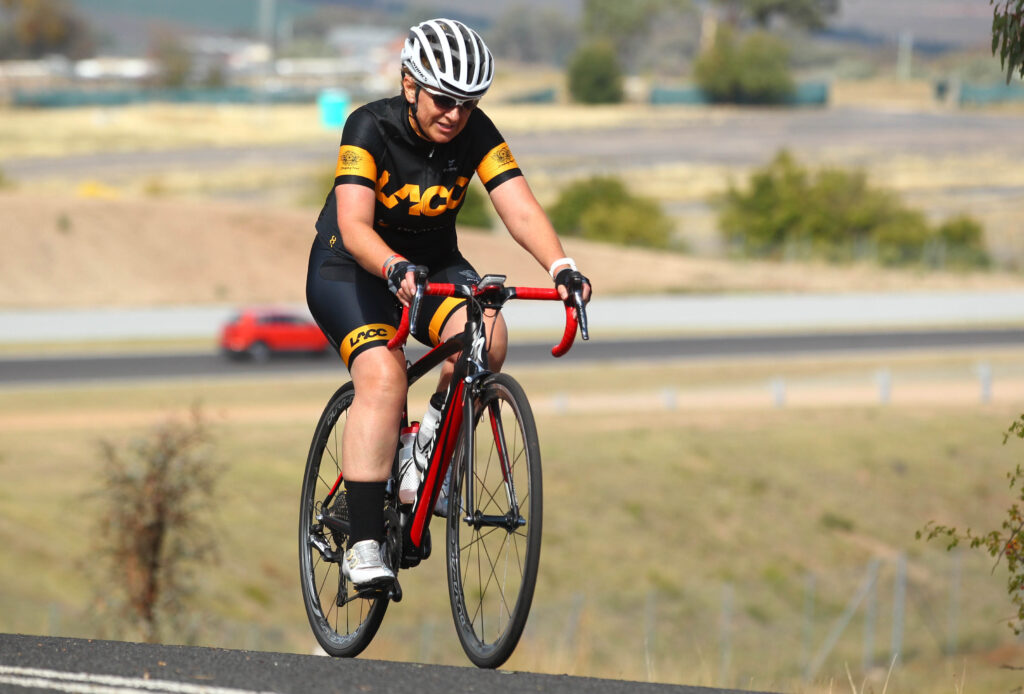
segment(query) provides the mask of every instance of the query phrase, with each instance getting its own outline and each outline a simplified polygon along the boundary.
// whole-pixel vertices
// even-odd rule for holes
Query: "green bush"
[[[603,200],[616,200],[628,198],[629,194],[621,180],[616,178],[598,176],[584,180],[573,182],[562,191],[556,203],[548,209],[549,218],[557,231],[565,235],[582,235],[581,220],[587,208]]]
[[[783,150],[766,166],[753,172],[746,190],[730,186],[724,196],[719,218],[719,227],[730,248],[744,256],[786,258],[818,258],[840,263],[869,257],[885,265],[920,263],[936,267],[983,267],[989,264],[980,224],[967,217],[958,217],[932,230],[922,212],[906,208],[894,193],[870,187],[864,172],[833,169],[810,172]]]
[[[569,184],[549,210],[549,216],[556,229],[560,234],[619,244],[663,248],[670,246],[673,224],[655,200],[631,194],[620,179],[612,177],[594,177]]]
[[[937,238],[939,249],[937,263],[954,269],[959,268],[988,267],[992,262],[984,246],[984,231],[981,224],[967,215],[959,215],[941,224],[937,230]]]
[[[694,67],[694,79],[712,102],[751,104],[764,104],[783,103],[794,94],[795,86],[788,66],[789,52],[784,42],[764,32],[757,32],[738,42],[730,29],[722,28],[716,34],[714,45],[699,57]]]
[[[616,52],[611,44],[604,42],[595,42],[584,45],[573,55],[568,68],[568,87],[571,98],[577,102],[588,104],[620,103],[624,97],[623,75]]]

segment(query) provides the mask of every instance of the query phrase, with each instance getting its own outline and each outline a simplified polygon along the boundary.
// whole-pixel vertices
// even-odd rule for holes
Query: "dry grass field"
[[[545,536],[540,583],[527,635],[507,667],[522,670],[814,694],[848,691],[847,674],[879,691],[890,659],[897,604],[903,608],[902,650],[888,692],[997,692],[1015,687],[1024,654],[1003,621],[1010,613],[1002,572],[988,558],[914,540],[914,531],[930,520],[993,529],[1011,499],[1003,475],[1020,457],[1019,441],[1003,445],[1002,432],[1024,405],[1024,371],[1019,350],[963,354],[861,357],[780,363],[766,360],[516,370],[538,413],[545,466]],[[313,648],[297,587],[295,520],[303,458],[317,413],[336,383],[319,378],[263,378],[0,389],[0,630],[27,633],[130,637],[96,611],[97,573],[95,526],[100,439],[122,446],[198,402],[213,428],[216,463],[226,466],[214,516],[219,560],[197,568],[199,592],[186,604],[187,628],[170,641],[226,647],[311,652]],[[442,561],[434,559],[403,575],[406,599],[392,608],[366,657],[466,665],[450,623]],[[990,401],[982,404],[972,368],[979,359],[991,364],[996,384]],[[840,623],[875,561],[877,572],[870,601],[857,604],[845,629]],[[883,365],[891,371],[894,386],[888,403],[880,402],[874,376]],[[770,383],[783,375],[788,385],[785,405],[775,403]],[[897,602],[900,559],[906,560],[906,600]],[[816,656],[822,665],[808,682],[802,674]],[[833,648],[823,651],[828,636],[839,629]]]

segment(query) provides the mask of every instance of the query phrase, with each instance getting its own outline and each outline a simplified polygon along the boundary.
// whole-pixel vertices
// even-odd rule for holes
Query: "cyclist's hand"
[[[566,267],[557,273],[555,277],[555,285],[560,297],[564,301],[568,300],[574,290],[580,290],[584,303],[589,302],[591,294],[591,287],[589,279],[576,270]]]
[[[407,306],[416,292],[414,271],[417,267],[405,260],[402,260],[393,264],[388,270],[387,281],[388,289],[398,298],[402,305]]]

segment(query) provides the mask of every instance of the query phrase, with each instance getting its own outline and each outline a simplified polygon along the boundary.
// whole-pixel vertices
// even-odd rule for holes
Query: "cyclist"
[[[366,104],[349,115],[342,134],[334,184],[317,219],[307,274],[307,301],[312,314],[348,367],[355,387],[342,442],[343,470],[351,530],[341,570],[357,587],[393,580],[394,576],[383,556],[383,503],[406,399],[407,383],[404,352],[385,348],[397,327],[401,304],[408,305],[416,289],[412,266],[426,266],[429,281],[474,285],[480,277],[459,251],[454,223],[474,172],[479,176],[498,214],[513,238],[549,272],[564,300],[576,288],[589,300],[590,284],[567,255],[498,129],[477,105],[490,86],[494,71],[493,57],[478,34],[461,22],[440,18],[413,25],[401,51],[401,94]],[[412,335],[431,347],[460,332],[465,322],[464,299],[425,297]],[[487,316],[489,366],[496,372],[505,360],[507,329],[501,316]],[[437,391],[442,399],[454,366],[454,358],[442,366]]]

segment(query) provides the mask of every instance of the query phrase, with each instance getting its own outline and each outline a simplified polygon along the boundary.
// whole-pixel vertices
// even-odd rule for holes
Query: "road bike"
[[[414,504],[399,503],[399,447],[385,495],[385,553],[397,577],[390,585],[356,590],[340,570],[349,531],[347,503],[342,483],[341,439],[355,390],[349,381],[332,395],[315,429],[306,464],[302,489],[299,534],[301,585],[307,615],[315,637],[329,656],[354,657],[363,651],[375,636],[389,603],[402,600],[397,570],[414,567],[432,554],[429,526],[438,497],[446,493],[447,507],[444,547],[451,609],[458,637],[467,656],[478,668],[497,668],[505,662],[518,644],[531,607],[540,559],[542,519],[542,483],[540,448],[532,410],[521,386],[510,375],[490,371],[487,363],[485,311],[498,311],[512,299],[561,300],[555,288],[505,287],[505,275],[486,275],[475,285],[428,283],[423,270],[416,270],[416,295],[403,312],[397,333],[387,347],[402,348],[425,295],[466,298],[467,320],[463,332],[440,344],[413,363],[406,361],[409,386],[452,356],[458,355],[425,471]],[[565,303],[565,331],[551,354],[562,357],[572,347],[578,327],[584,340],[589,339],[585,306],[578,290]],[[401,426],[409,426],[407,402]]]

